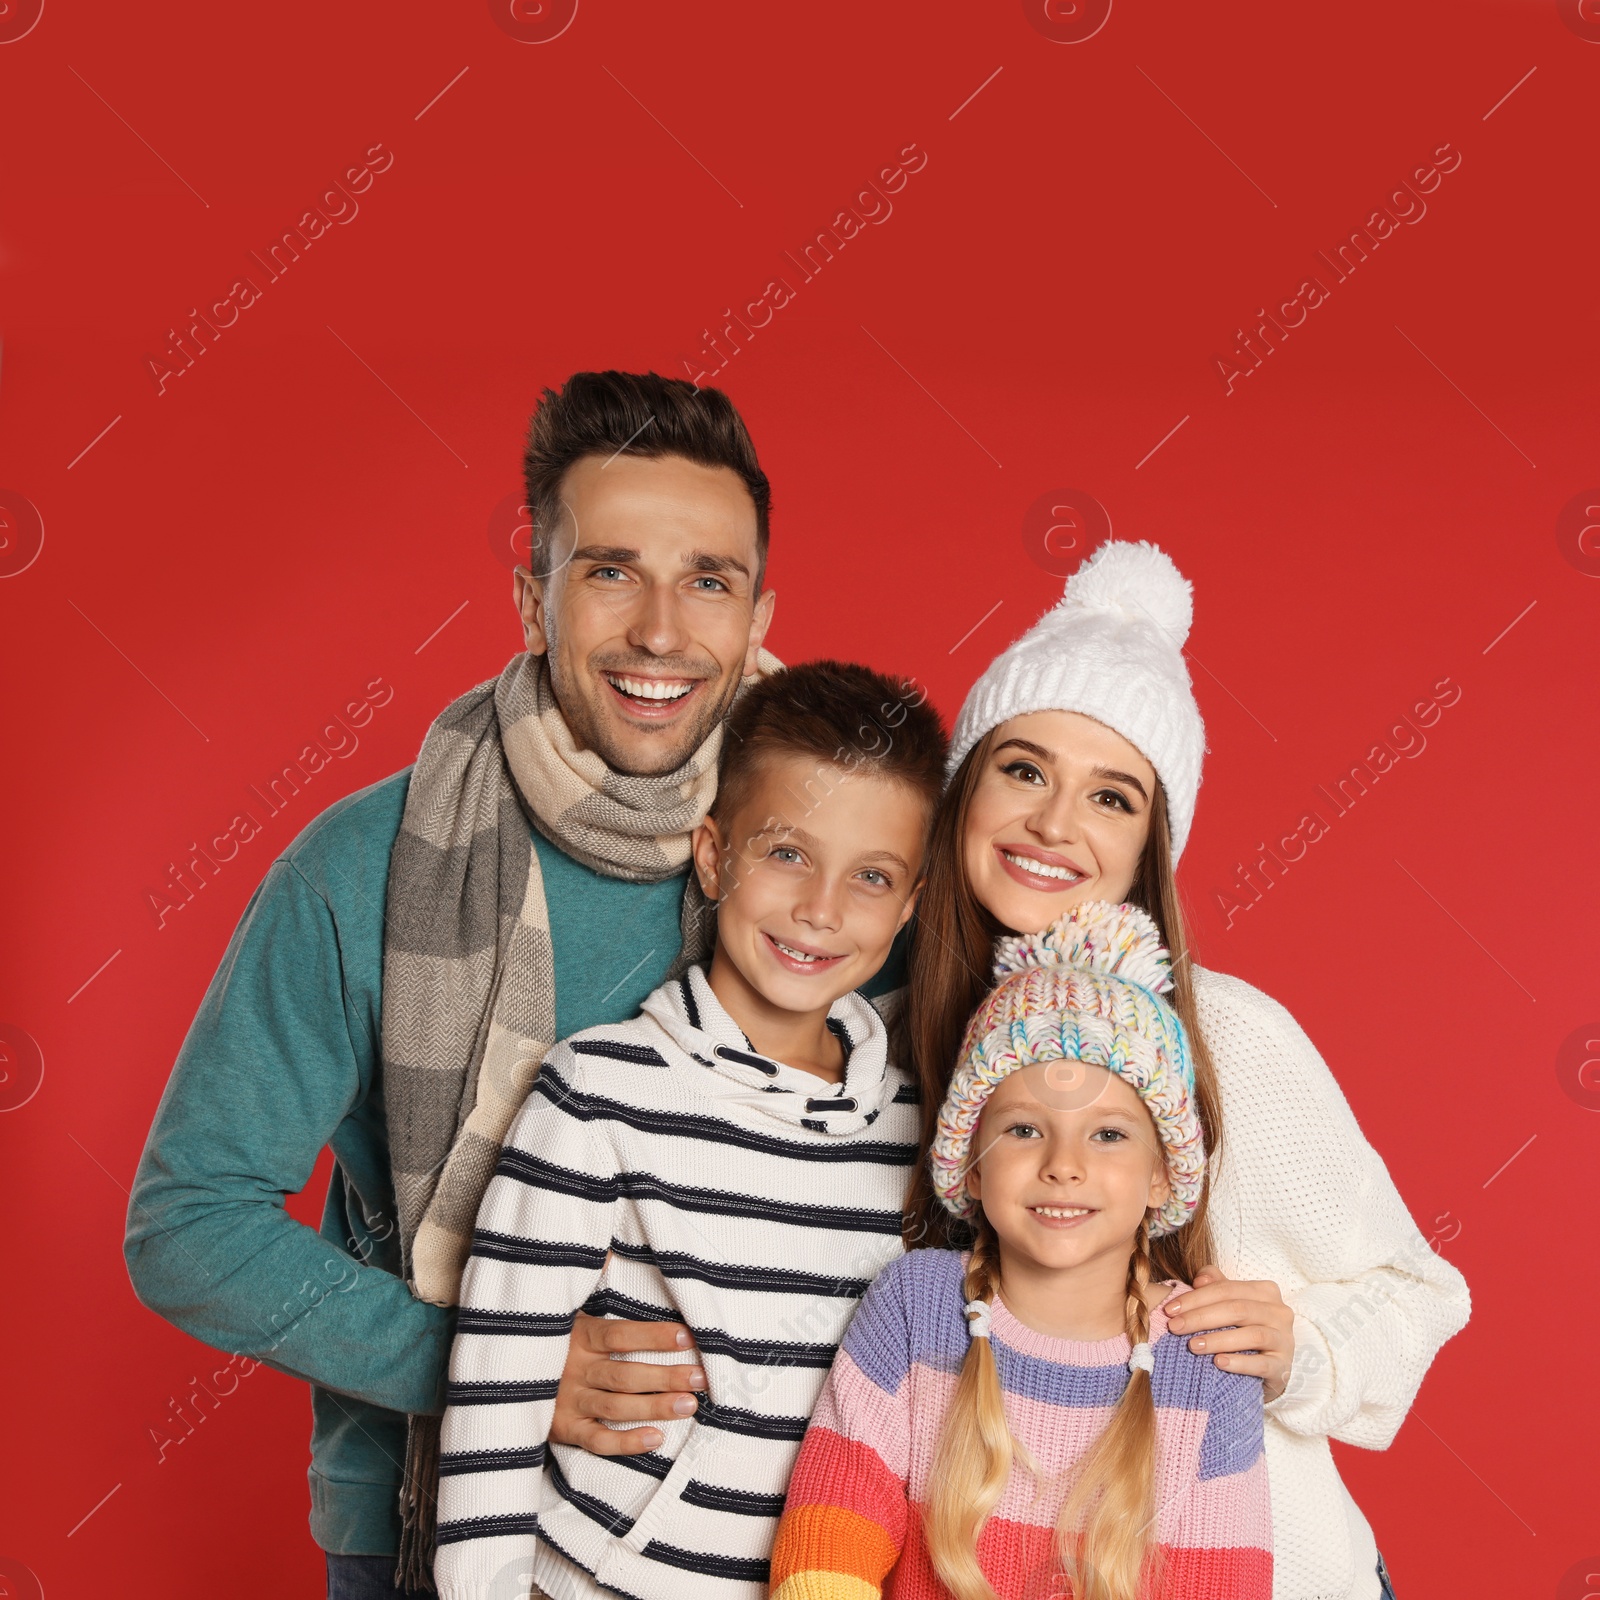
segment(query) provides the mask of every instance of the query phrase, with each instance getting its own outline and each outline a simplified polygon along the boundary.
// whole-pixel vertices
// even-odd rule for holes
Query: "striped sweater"
[[[916,1151],[916,1094],[907,1076],[888,1062],[885,1026],[869,1002],[853,993],[834,1004],[828,1019],[848,1058],[840,1086],[760,1056],[715,998],[701,969],[693,968],[649,996],[638,1019],[581,1033],[554,1048],[510,1132],[482,1205],[462,1291],[443,1428],[436,1579],[442,1600],[523,1595],[528,1577],[556,1600],[608,1592],[650,1600],[758,1600],[765,1596],[775,1527],[800,1441],[853,1309],[881,1268],[899,1253],[902,1200]],[[709,1385],[695,1417],[663,1424],[663,1446],[639,1457],[600,1457],[547,1440],[575,1310],[620,1317],[682,1321],[691,1329]],[[692,1362],[691,1351],[645,1359]]]
[[[947,1600],[948,1592],[934,1575],[918,1529],[934,1452],[970,1339],[963,1313],[965,1258],[951,1251],[912,1251],[886,1268],[862,1303],[834,1365],[797,1463],[773,1556],[772,1600],[865,1600],[881,1594],[891,1568],[894,1600]],[[1152,1312],[1153,1393],[1157,1410],[1156,1539],[1162,1574],[1150,1600],[1268,1600],[1272,1590],[1272,1545],[1260,1380],[1223,1372],[1178,1336],[1165,1337],[1165,1318]],[[996,1299],[990,1329],[1010,1428],[1022,1447],[1005,1491],[979,1537],[979,1564],[1001,1600],[1059,1594],[1054,1527],[1074,1467],[1102,1431],[1128,1380],[1129,1340],[1078,1342],[1044,1336],[1019,1323]],[[1023,1463],[1024,1450],[1038,1466],[1037,1474]]]

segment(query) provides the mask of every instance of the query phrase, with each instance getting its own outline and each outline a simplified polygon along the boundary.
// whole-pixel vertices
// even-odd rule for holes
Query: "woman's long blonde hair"
[[[1057,1554],[1075,1600],[1136,1600],[1153,1589],[1156,1418],[1149,1373],[1134,1370],[1107,1427],[1078,1466],[1057,1522]],[[942,1429],[928,1483],[922,1533],[935,1572],[957,1600],[997,1600],[983,1574],[977,1552],[982,1529],[1006,1487],[1018,1449],[1007,1425],[1000,1375],[989,1337],[972,1337]],[[1188,1284],[1205,1261],[1196,1251],[1191,1225],[1151,1240],[1147,1224],[1139,1229],[1130,1254],[1126,1286],[1126,1333],[1132,1345],[1148,1342],[1150,1321],[1143,1290],[1148,1283],[1173,1278]],[[999,1239],[980,1209],[965,1281],[965,1300],[991,1303],[999,1285]]]

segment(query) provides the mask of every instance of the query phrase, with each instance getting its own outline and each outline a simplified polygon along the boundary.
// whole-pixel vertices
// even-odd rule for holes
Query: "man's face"
[[[568,470],[563,485],[564,517],[551,554],[555,570],[542,581],[518,570],[516,596],[530,654],[547,654],[556,699],[579,748],[595,751],[615,772],[656,776],[679,768],[725,715],[742,676],[754,671],[776,597],[769,591],[756,598],[757,522],[754,504],[741,478],[729,468],[709,468],[676,456],[654,458],[588,456]]]

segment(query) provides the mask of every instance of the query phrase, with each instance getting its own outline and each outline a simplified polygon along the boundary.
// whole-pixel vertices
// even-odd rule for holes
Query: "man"
[[[330,1600],[392,1593],[405,1479],[405,1575],[423,1587],[437,1434],[460,1270],[500,1142],[547,1048],[577,1031],[627,1019],[672,970],[709,950],[704,902],[688,874],[689,836],[713,797],[722,721],[744,679],[777,665],[761,651],[775,599],[763,586],[770,489],[742,420],[724,394],[673,379],[613,372],[577,374],[538,404],[524,461],[534,549],[514,588],[526,646],[497,679],[462,697],[431,728],[416,766],[332,806],[277,859],[247,908],[176,1063],[136,1176],[125,1247],[131,1278],[143,1302],[196,1337],[312,1383],[311,1532],[327,1555]],[[615,1433],[596,1418],[660,1419],[692,1407],[693,1369],[609,1363],[608,1351],[674,1348],[682,1329],[580,1320],[554,1436],[612,1454],[648,1450],[657,1435]],[[337,1157],[320,1231],[291,1220],[283,1199],[304,1187],[325,1144]]]

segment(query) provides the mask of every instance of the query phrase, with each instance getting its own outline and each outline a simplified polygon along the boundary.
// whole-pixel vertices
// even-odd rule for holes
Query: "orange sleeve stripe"
[[[901,1552],[887,1531],[871,1518],[838,1507],[800,1505],[786,1510],[779,1527],[773,1554],[771,1574],[774,1594],[786,1579],[799,1574],[825,1573],[858,1579],[877,1587],[894,1565]]]

